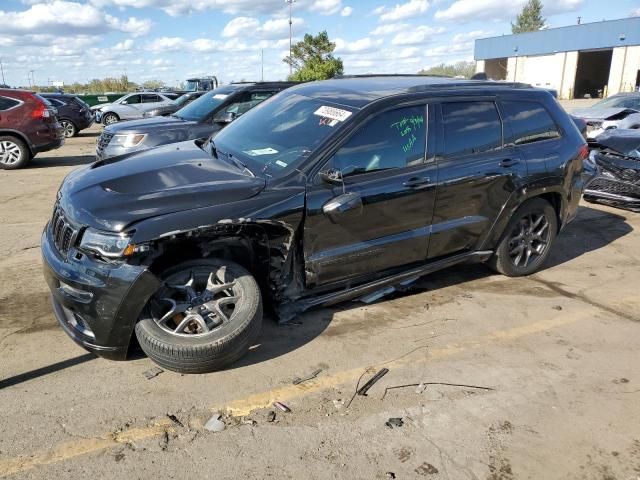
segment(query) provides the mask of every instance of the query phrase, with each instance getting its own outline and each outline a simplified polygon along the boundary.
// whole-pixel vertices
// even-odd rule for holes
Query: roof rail
[[[359,74],[341,75],[337,75],[332,78],[335,79],[339,79],[360,78],[383,77],[429,77],[450,78],[454,78],[449,76],[444,75],[430,74],[408,74],[404,73],[398,74],[379,74],[369,73],[367,74]]]

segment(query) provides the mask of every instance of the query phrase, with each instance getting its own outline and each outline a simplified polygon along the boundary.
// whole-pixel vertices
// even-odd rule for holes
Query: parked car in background
[[[197,139],[205,139],[214,133],[220,130],[236,118],[268,98],[294,84],[290,82],[261,82],[251,83],[230,84],[208,92],[168,117],[155,117],[107,126],[98,139],[96,146],[96,160],[104,160],[116,157],[123,158],[135,152],[171,143]]]
[[[584,193],[584,199],[590,202],[610,205],[640,212],[640,130],[613,129],[606,131],[596,138],[590,157],[590,162],[594,164],[597,175],[586,186]]]
[[[60,147],[64,141],[63,127],[58,121],[55,115],[55,110],[46,99],[30,91],[10,89],[0,89],[0,168],[9,170],[21,168],[27,165],[36,154]]]
[[[57,116],[59,121],[63,128],[65,137],[69,138],[74,136],[81,131],[91,126],[94,122],[94,117],[88,104],[87,104],[75,95],[54,93],[42,93],[41,96],[49,101],[57,110]]]
[[[134,332],[144,352],[164,368],[192,374],[220,369],[241,357],[254,343],[262,324],[263,298],[269,299],[281,321],[288,321],[308,308],[341,302],[406,284],[421,276],[459,263],[486,262],[500,273],[513,277],[532,274],[542,268],[560,231],[575,217],[581,196],[583,163],[589,148],[571,119],[549,93],[518,84],[468,81],[420,76],[390,76],[328,80],[290,87],[244,115],[206,142],[187,141],[140,152],[120,163],[100,162],[71,172],[60,188],[52,218],[41,237],[45,277],[53,295],[54,312],[65,332],[83,347],[112,359],[125,359]],[[215,99],[206,95],[186,108]]]
[[[584,119],[587,124],[587,136],[589,141],[593,141],[603,132],[610,129],[640,129],[640,92],[633,92],[631,93],[622,93],[614,95],[597,103],[590,107],[586,108],[572,110],[570,114]]]
[[[172,114],[176,112],[198,98],[200,98],[206,91],[198,91],[184,94],[177,98],[172,105],[167,105],[158,107],[143,113],[143,117],[147,118],[159,116],[167,116]]]
[[[138,92],[125,95],[112,103],[96,105],[90,108],[94,113],[96,121],[108,125],[115,123],[122,120],[142,119],[144,112],[163,106],[173,104],[174,101],[163,93],[149,92],[136,93]]]

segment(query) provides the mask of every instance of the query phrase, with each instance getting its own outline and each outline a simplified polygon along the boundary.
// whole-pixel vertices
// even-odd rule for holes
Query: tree
[[[447,65],[443,63],[417,72],[421,75],[435,75],[453,77],[459,77],[470,78],[475,72],[475,62],[471,61],[461,61],[451,65]]]
[[[516,22],[511,24],[512,28],[512,33],[516,34],[526,32],[537,31],[541,29],[545,26],[546,19],[542,18],[542,12],[543,6],[540,0],[529,0],[527,4],[523,8],[521,13],[516,17]]]
[[[159,89],[165,86],[164,82],[163,81],[155,80],[148,80],[143,83],[143,88],[148,90],[152,90]]]
[[[283,61],[292,67],[295,71],[289,76],[289,80],[296,81],[307,81],[328,79],[343,73],[343,63],[341,59],[333,56],[336,44],[330,41],[327,32],[323,31],[317,35],[305,34],[304,39],[293,45],[291,55],[284,58]]]

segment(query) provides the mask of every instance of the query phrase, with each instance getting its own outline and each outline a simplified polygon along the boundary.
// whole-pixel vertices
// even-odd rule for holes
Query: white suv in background
[[[145,112],[156,108],[173,104],[174,100],[161,93],[153,92],[136,92],[125,95],[112,103],[108,103],[96,105],[91,108],[95,115],[96,121],[108,125],[123,120],[142,119]]]

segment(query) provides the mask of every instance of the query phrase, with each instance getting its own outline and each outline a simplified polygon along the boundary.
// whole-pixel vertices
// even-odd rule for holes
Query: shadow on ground
[[[27,167],[33,169],[54,167],[63,166],[77,166],[90,164],[95,162],[95,155],[81,155],[77,156],[51,157],[41,156],[36,156]]]

